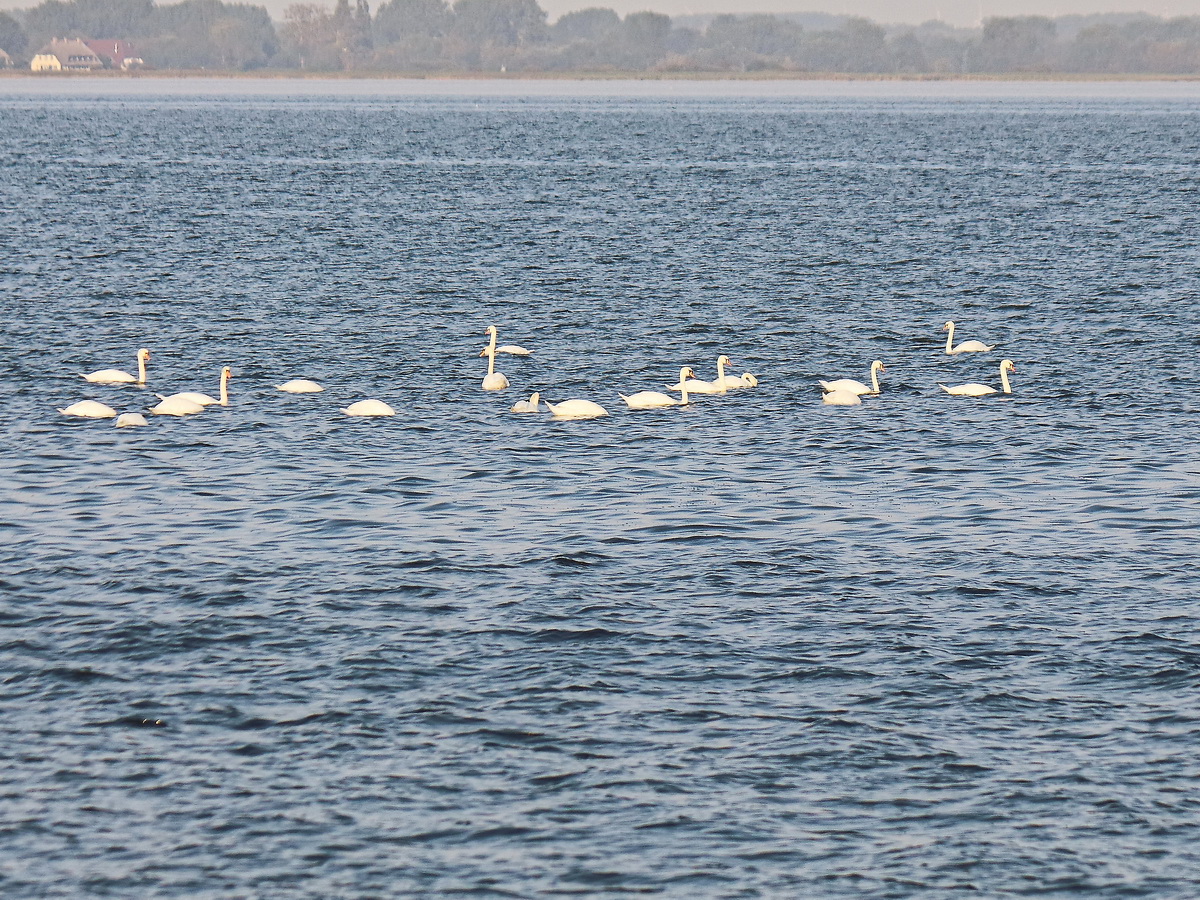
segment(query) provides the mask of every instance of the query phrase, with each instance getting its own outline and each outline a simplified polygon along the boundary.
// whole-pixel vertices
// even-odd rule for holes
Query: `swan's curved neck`
[[[497,345],[497,335],[498,333],[496,329],[489,329],[490,337],[490,341],[488,348],[493,356]]]
[[[1006,367],[1002,365],[1000,370],[1001,374],[1002,387],[1004,393],[1011,393],[1011,389],[1008,377],[1008,372]]]
[[[946,345],[946,352],[950,352],[952,350],[954,331],[954,327],[953,323],[950,323],[947,328],[948,333]]]
[[[495,336],[493,333],[492,347],[489,347],[488,358],[488,370],[487,374],[490,375],[494,374],[495,354],[494,350]]]
[[[228,383],[229,373],[223,370],[221,375],[220,384],[220,405],[225,406],[229,405],[228,392]]]
[[[139,374],[138,379],[138,383],[144,384],[146,381],[146,360],[144,356],[138,355],[138,370]]]
[[[716,382],[719,387],[723,389],[726,388],[726,378],[724,368],[724,363],[722,359],[718,357],[717,366],[718,377]]]
[[[880,393],[880,388],[878,380],[878,368],[873,366],[871,372],[872,391],[876,394]]]

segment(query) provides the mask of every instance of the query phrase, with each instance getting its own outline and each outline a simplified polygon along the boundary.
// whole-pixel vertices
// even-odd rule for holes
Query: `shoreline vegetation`
[[[0,70],[0,80],[75,81],[83,79],[162,81],[190,79],[269,81],[448,81],[626,81],[659,82],[682,81],[783,82],[1012,83],[1074,83],[1167,82],[1190,83],[1200,82],[1200,74],[1121,73],[984,73],[953,75],[934,73],[909,73],[783,72],[773,71],[744,73],[703,71],[681,72],[612,71],[598,72],[581,71],[535,72],[454,71],[440,72],[364,71],[321,71],[264,68],[252,70],[175,69],[146,69],[131,71],[104,69],[87,72],[34,72],[18,69]]]
[[[0,68],[7,72],[52,69],[48,74],[152,71],[161,77],[177,73],[193,76],[318,77],[677,79],[988,79],[1052,80],[1113,78],[1200,79],[1200,15],[1167,19],[1142,13],[987,18],[974,28],[956,28],[934,20],[914,26],[876,23],[865,18],[818,13],[667,16],[647,11],[622,15],[600,6],[569,12],[553,22],[534,0],[383,0],[373,11],[369,0],[336,0],[332,8],[318,3],[293,3],[276,23],[263,6],[210,0],[158,3],[153,0],[44,0],[36,6],[0,14]]]

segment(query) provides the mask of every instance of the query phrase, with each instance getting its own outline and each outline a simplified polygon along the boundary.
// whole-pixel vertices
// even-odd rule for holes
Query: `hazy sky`
[[[770,13],[815,11],[863,16],[881,22],[918,23],[935,18],[957,26],[976,26],[983,17],[1010,15],[1043,15],[1054,16],[1081,13],[1142,11],[1162,16],[1200,15],[1200,0],[539,0],[540,5],[549,13],[551,21],[569,11],[596,6],[611,8],[622,14],[650,10],[673,15],[731,12],[761,12]],[[294,2],[323,2],[319,0],[240,0],[264,5],[276,19],[281,19],[283,10]],[[28,8],[41,0],[0,0],[0,9]],[[384,0],[370,0],[373,10]],[[324,0],[324,5],[332,8],[336,0]],[[167,5],[172,0],[156,0]]]

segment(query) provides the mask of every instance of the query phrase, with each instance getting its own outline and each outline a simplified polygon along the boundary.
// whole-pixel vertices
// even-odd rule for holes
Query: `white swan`
[[[878,380],[878,373],[886,370],[881,360],[875,360],[871,365],[870,371],[871,383],[870,387],[858,381],[851,379],[841,379],[830,382],[819,380],[823,392],[847,392],[859,395],[880,393],[880,386]]]
[[[62,414],[68,416],[87,418],[112,418],[117,415],[116,411],[103,403],[91,400],[82,400],[62,409],[57,410]]]
[[[116,418],[115,426],[119,428],[128,427],[146,426],[148,423],[144,416],[139,413],[124,413]]]
[[[947,321],[943,327],[943,330],[948,332],[945,350],[945,354],[950,355],[972,352],[988,352],[995,348],[991,346],[986,345],[979,341],[973,340],[965,341],[954,347],[953,342],[955,323],[952,321]]]
[[[556,404],[552,404],[546,400],[545,404],[547,408],[555,418],[564,419],[589,419],[608,415],[607,411],[597,404],[591,401],[578,399],[572,399]]]
[[[523,347],[516,345],[508,345],[496,346],[497,336],[497,327],[493,325],[487,328],[486,332],[490,334],[490,342],[479,354],[480,357],[484,357],[490,354],[507,354],[517,356],[527,356],[531,355],[531,351]]]
[[[828,405],[847,406],[861,405],[861,398],[858,393],[846,390],[836,390],[823,393],[822,398],[823,403]]]
[[[340,411],[348,416],[367,417],[380,416],[395,416],[395,410],[384,402],[374,399],[359,400]]]
[[[739,376],[726,376],[726,382],[728,387],[732,389],[737,388],[745,388],[756,387],[759,383],[759,379],[751,373],[747,372]]]
[[[314,393],[324,391],[324,387],[317,382],[305,379],[295,379],[276,386],[277,390],[290,393]]]
[[[484,352],[488,359],[488,371],[482,383],[482,390],[503,390],[509,387],[509,381],[503,374],[495,371],[495,353],[494,346],[496,338],[496,328],[493,324],[486,329],[491,335],[491,344]]]
[[[204,406],[181,396],[176,395],[162,398],[160,403],[150,409],[150,412],[156,415],[187,416],[204,411]]]
[[[105,384],[120,384],[127,383],[146,384],[146,363],[150,357],[149,349],[142,348],[137,351],[138,374],[136,378],[131,374],[122,370],[110,369],[101,370],[88,374],[79,375],[90,383]]]
[[[517,401],[511,408],[511,412],[518,413],[528,413],[537,412],[539,408],[540,396],[540,392],[533,392],[528,400]]]
[[[679,384],[681,398],[677,400],[669,395],[656,391],[641,391],[629,396],[618,394],[627,404],[630,409],[651,409],[685,405],[689,403],[688,390],[688,379],[694,378],[694,373],[691,368],[685,366],[680,369]]]
[[[224,366],[220,374],[220,398],[216,399],[206,394],[195,392],[181,392],[167,396],[157,395],[161,400],[176,398],[186,399],[201,406],[218,405],[229,406],[228,391],[228,380],[232,375],[230,366]]]
[[[948,387],[939,383],[940,387],[948,393],[955,396],[980,397],[1000,392],[990,386],[978,383],[969,383],[952,387]],[[1011,388],[1008,378],[1008,373],[1015,373],[1015,365],[1010,359],[1004,359],[1000,365],[1000,371],[1003,393],[1011,393]]]
[[[688,392],[699,394],[725,394],[732,386],[724,372],[724,367],[732,362],[726,355],[720,355],[717,360],[718,377],[715,381],[709,382],[698,380],[693,377],[668,387],[667,390],[682,391],[685,387]]]

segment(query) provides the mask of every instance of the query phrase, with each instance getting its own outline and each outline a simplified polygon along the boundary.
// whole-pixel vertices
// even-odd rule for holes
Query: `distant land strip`
[[[340,0],[332,7],[311,3],[289,5],[278,23],[259,5],[203,0],[159,4],[151,0],[46,0],[38,5],[0,15],[0,75],[152,74],[162,77],[321,77],[659,79],[821,79],[1004,80],[1192,79],[1200,77],[1200,16],[1167,18],[1135,13],[1056,17],[992,17],[976,28],[955,28],[935,20],[915,26],[882,25],[863,18],[822,14],[742,14],[672,17],[648,11],[621,16],[600,6],[565,14],[552,23],[535,0],[388,0],[372,10],[368,0]]]

